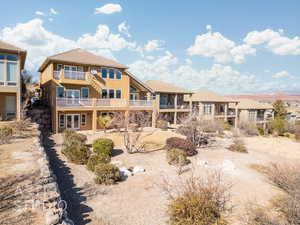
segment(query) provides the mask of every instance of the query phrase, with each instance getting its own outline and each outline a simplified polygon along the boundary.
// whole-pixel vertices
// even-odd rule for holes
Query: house
[[[236,110],[237,101],[232,99],[230,99],[212,92],[208,91],[199,91],[191,95],[191,99],[186,98],[187,102],[189,99],[192,103],[193,111],[194,111],[199,114],[199,118],[205,120],[209,119],[218,120],[222,120],[228,122],[233,125],[237,124]],[[235,107],[229,108],[229,104],[231,104]]]
[[[239,101],[237,105],[238,113],[238,118],[240,122],[253,122],[257,124],[258,125],[264,125],[268,122],[274,118],[274,110],[272,105],[268,103],[264,103],[260,102],[250,99],[236,99]],[[236,105],[230,104],[228,108],[232,109],[236,107]]]
[[[185,96],[191,96],[192,92],[179,88],[165,82],[160,81],[156,80],[150,80],[145,83],[154,91],[156,105],[156,109],[157,117],[166,120],[171,124],[175,124],[176,125],[179,121],[179,119],[190,113],[192,109],[192,105],[191,102],[185,102],[184,100]]]
[[[7,43],[0,41],[0,121],[6,121],[15,120],[15,119],[19,120],[21,116],[21,73],[24,68],[26,57],[26,51],[22,49]]]
[[[96,118],[106,115],[112,115],[116,112],[120,112],[128,116],[130,111],[141,110],[151,114],[154,121],[154,102],[151,98],[153,91],[147,85],[140,81],[133,75],[127,71],[128,67],[112,60],[101,57],[81,49],[76,49],[48,57],[39,68],[40,76],[40,84],[43,95],[43,99],[51,106],[52,129],[55,133],[63,131],[65,129],[88,130],[96,130],[100,128]]]

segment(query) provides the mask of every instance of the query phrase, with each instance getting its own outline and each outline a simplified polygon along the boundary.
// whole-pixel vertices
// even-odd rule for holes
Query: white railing
[[[93,106],[93,99],[91,99],[85,98],[87,99],[81,98],[57,98],[56,101],[57,106],[62,107],[89,107]]]
[[[190,109],[190,106],[187,102],[187,104],[179,104],[177,105],[177,109]]]
[[[54,79],[60,80],[58,79],[60,79],[61,71],[54,71],[53,74]]]
[[[15,81],[0,81],[0,86],[11,86],[12,87],[17,86],[17,82]]]
[[[64,71],[64,77],[65,79],[80,80],[86,80],[86,77],[85,72],[73,71]]]
[[[149,107],[153,106],[153,101],[151,100],[130,100],[129,102],[129,106],[143,107],[147,107],[151,106]]]
[[[126,99],[97,99],[96,102],[96,107],[126,107],[128,106],[127,101]]]

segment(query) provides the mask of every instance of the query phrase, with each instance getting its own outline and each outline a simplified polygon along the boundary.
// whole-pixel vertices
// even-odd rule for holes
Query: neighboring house
[[[26,51],[7,43],[0,41],[0,121],[6,121],[15,120],[15,119],[19,120],[21,116],[21,72],[24,68],[26,57]]]
[[[193,112],[194,111],[199,114],[199,118],[205,120],[210,119],[214,119],[223,120],[233,125],[237,124],[236,117],[236,112],[237,108],[235,107],[237,105],[237,101],[232,99],[230,99],[212,92],[206,91],[200,91],[193,94],[192,95],[190,99],[186,98],[187,102],[188,100],[192,101],[193,108]],[[229,109],[229,104],[232,104],[234,107],[231,109]]]
[[[114,61],[100,57],[81,49],[76,49],[55,55],[47,58],[39,69],[40,75],[40,84],[42,89],[43,97],[51,107],[52,123],[52,129],[55,133],[63,131],[65,129],[90,130],[96,130],[100,128],[97,122],[97,117],[117,112],[121,112],[128,116],[129,111],[133,110],[142,110],[151,113],[154,119],[154,103],[151,99],[152,91],[148,86],[140,81],[127,71],[127,67]]]
[[[186,95],[191,96],[192,92],[179,88],[167,83],[161,81],[155,80],[150,80],[145,83],[155,92],[155,96],[156,108],[157,117],[166,120],[171,124],[176,124],[180,122],[179,120],[190,113],[192,108],[191,102],[185,102],[184,99]]]
[[[237,99],[239,102],[237,106],[238,110],[238,118],[240,122],[253,122],[257,124],[265,125],[268,122],[274,118],[274,109],[272,105],[268,103],[263,103],[249,99]],[[236,107],[232,104],[230,104],[230,109],[234,109],[232,108]]]

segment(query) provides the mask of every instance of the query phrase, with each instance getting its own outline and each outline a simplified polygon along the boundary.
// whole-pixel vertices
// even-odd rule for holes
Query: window
[[[102,68],[101,70],[102,76],[102,78],[107,78],[107,69],[106,68]]]
[[[256,119],[256,114],[255,110],[250,110],[249,113],[249,120],[251,121],[255,121]]]
[[[4,70],[5,66],[4,68],[4,62],[0,62],[0,81],[4,81]]]
[[[59,128],[65,128],[65,115],[64,114],[60,114],[59,117]]]
[[[62,67],[61,63],[60,65],[59,63],[56,67],[57,72],[58,71],[61,71]]]
[[[0,54],[0,60],[4,60],[5,59],[5,55],[4,54]]]
[[[56,87],[56,97],[63,98],[64,96],[64,87],[59,86],[61,87]]]
[[[89,98],[89,88],[84,88],[86,87],[82,88],[81,89],[81,97],[84,98]]]
[[[117,70],[116,71],[116,78],[118,79],[122,79],[122,75],[121,71]]]
[[[7,60],[10,61],[17,61],[18,60],[18,56],[12,55],[7,55]]]
[[[81,126],[86,126],[87,120],[87,114],[81,114]]]
[[[17,78],[16,80],[17,70],[17,64],[15,63],[8,62],[7,65],[7,81],[16,82]]]
[[[114,69],[109,69],[109,77],[110,79],[114,79]]]
[[[108,98],[108,94],[107,89],[102,89],[102,98]]]
[[[77,90],[73,89],[75,90],[70,89],[65,91],[66,93],[66,97],[69,98],[80,98],[80,90]]]
[[[121,90],[116,90],[116,98],[119,98],[120,100],[121,96]]]
[[[77,68],[78,73],[79,72],[83,72],[83,67],[79,66]]]
[[[131,86],[130,87],[130,92],[136,92],[137,90],[135,87]]]
[[[109,92],[109,98],[114,98],[115,97],[114,93],[116,92],[112,89],[110,89]]]
[[[211,115],[212,113],[212,104],[204,104],[203,111],[205,116],[206,115]]]

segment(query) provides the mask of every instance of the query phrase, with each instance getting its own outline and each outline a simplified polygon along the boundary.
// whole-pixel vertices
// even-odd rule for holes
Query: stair
[[[98,80],[96,76],[90,73],[88,73],[87,78],[87,79],[93,88],[98,91],[102,89],[104,85]]]

